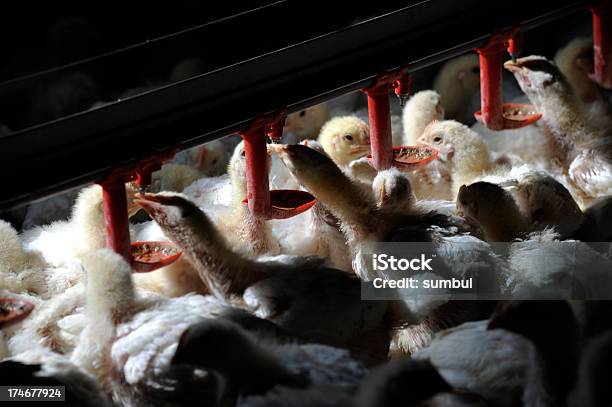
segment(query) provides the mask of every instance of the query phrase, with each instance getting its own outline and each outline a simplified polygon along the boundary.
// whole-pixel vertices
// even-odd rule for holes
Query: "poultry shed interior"
[[[133,5],[116,2],[88,5],[70,0],[3,10],[0,40],[0,166],[0,375],[0,405],[54,401],[73,406],[331,406],[354,407],[419,406],[612,406],[607,367],[612,359],[612,0],[575,1],[391,0],[337,4],[328,1],[266,0]]]

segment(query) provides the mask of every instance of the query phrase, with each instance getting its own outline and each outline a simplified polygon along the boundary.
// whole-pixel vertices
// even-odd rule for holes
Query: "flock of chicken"
[[[0,220],[0,294],[3,298],[25,300],[35,306],[26,319],[0,322],[0,385],[66,385],[67,400],[74,405],[331,406],[608,406],[612,400],[606,381],[612,350],[612,291],[612,254],[606,246],[591,243],[612,241],[612,119],[606,94],[589,80],[591,42],[579,38],[561,49],[553,61],[534,55],[505,63],[525,95],[543,117],[535,126],[494,133],[477,123],[468,128],[479,77],[477,56],[469,54],[448,62],[440,71],[432,89],[415,93],[399,115],[392,116],[394,145],[426,145],[438,149],[438,159],[415,172],[375,171],[365,157],[370,151],[369,128],[364,110],[330,118],[329,105],[319,105],[288,116],[284,144],[269,144],[268,166],[272,188],[306,189],[318,199],[311,210],[288,220],[265,220],[251,213],[243,201],[247,195],[244,145],[218,141],[182,155],[154,175],[156,193],[138,193],[127,187],[130,217],[143,208],[151,219],[129,224],[132,240],[171,240],[184,252],[177,262],[150,273],[134,273],[125,259],[105,247],[102,193],[98,185],[85,188],[78,195],[68,219],[18,231]],[[377,242],[431,242],[436,248],[439,266],[431,278],[470,277],[483,283],[494,281],[502,301],[454,299],[452,295],[397,300],[361,301],[361,283],[378,277],[364,259]],[[506,253],[493,252],[491,242],[508,242]],[[228,157],[227,174],[212,176]],[[6,315],[17,310],[0,306]]]

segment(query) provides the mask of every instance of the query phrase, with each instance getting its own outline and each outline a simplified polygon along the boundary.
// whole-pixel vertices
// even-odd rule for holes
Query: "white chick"
[[[438,160],[442,162],[451,174],[451,181],[449,188],[451,197],[455,197],[461,185],[468,184],[478,177],[492,169],[491,157],[485,142],[473,131],[468,127],[458,122],[450,120],[432,122],[426,128],[423,134],[419,139],[419,143],[438,149]]]
[[[405,145],[412,146],[416,145],[426,126],[434,120],[444,120],[444,107],[440,96],[435,90],[424,90],[416,93],[409,99],[403,110],[402,116],[403,126],[403,137],[400,145]]]
[[[515,62],[507,61],[504,66],[513,73],[521,88],[540,112],[546,125],[550,148],[549,155],[563,169],[573,193],[583,208],[596,197],[612,194],[612,139],[610,131],[596,128],[590,120],[579,98],[575,95],[564,76],[552,62],[541,56],[530,56],[519,59]]]
[[[247,198],[247,189],[246,160],[244,142],[240,142],[236,147],[228,166],[228,172],[230,176],[232,187],[232,212],[221,221],[219,225],[225,233],[225,237],[231,242],[233,247],[250,256],[256,256],[264,254],[280,254],[279,244],[272,234],[271,227],[266,219],[253,214],[248,206],[242,202]],[[270,169],[270,157],[266,155],[267,165]]]
[[[556,53],[554,60],[555,64],[563,74],[574,92],[585,105],[591,120],[599,127],[610,127],[611,123],[611,119],[609,115],[609,107],[605,101],[602,91],[595,82],[590,79],[589,74],[594,71],[593,52],[593,43],[591,39],[582,37],[573,39]]]

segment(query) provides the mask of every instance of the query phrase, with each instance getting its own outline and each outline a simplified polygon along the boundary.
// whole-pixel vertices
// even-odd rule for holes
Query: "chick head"
[[[504,63],[504,67],[508,70],[513,73],[521,89],[536,107],[540,107],[543,101],[551,92],[570,91],[566,81],[563,75],[555,64],[551,61],[542,56],[530,56],[519,58],[514,62],[510,60]]]
[[[490,163],[490,158],[487,146],[481,138],[472,130],[468,127],[456,121],[450,120],[443,121],[435,121],[429,124],[425,129],[422,135],[418,140],[419,144],[436,148],[438,151],[438,159],[453,168],[460,167],[473,169],[486,168]]]
[[[374,179],[372,186],[373,192],[379,209],[385,209],[401,211],[410,209],[415,200],[409,178],[404,174],[395,168],[380,171]]]
[[[198,245],[189,234],[185,232],[191,225],[198,224],[198,230],[208,235],[214,236],[214,227],[210,221],[203,214],[198,206],[182,194],[171,192],[161,192],[156,194],[146,193],[139,195],[135,202],[145,210],[171,240],[181,247],[188,247],[192,248]]]
[[[469,221],[474,221],[482,227],[488,241],[506,241],[524,229],[524,225],[523,218],[518,207],[511,194],[498,185],[486,182],[477,182],[467,186],[465,185],[461,186],[458,193],[456,201],[456,214],[465,218]]]
[[[406,106],[405,110],[413,107],[420,110],[428,113],[432,120],[443,120],[444,116],[444,108],[440,94],[434,90],[425,90],[423,91],[419,91],[410,98]]]
[[[480,83],[480,68],[478,55],[471,53],[447,61],[442,67],[435,78],[433,87],[440,93],[446,112],[449,117],[454,117],[459,111],[465,107],[465,101],[475,92],[479,89]]]
[[[335,117],[324,124],[319,135],[318,140],[327,154],[339,165],[343,166],[347,165],[352,161],[370,153],[370,135],[368,125],[362,120],[353,116]]]
[[[436,80],[443,79],[449,80],[461,85],[465,90],[475,91],[479,88],[480,82],[480,67],[478,54],[470,53],[452,59],[448,61],[443,65],[438,74]]]
[[[216,140],[200,146],[197,150],[198,156],[198,170],[207,176],[217,176],[222,174],[227,164],[227,155],[224,144],[221,140]]]
[[[589,38],[581,37],[572,40],[564,47],[557,52],[554,58],[554,62],[567,79],[572,88],[583,101],[589,103],[599,99],[601,96],[598,86],[588,76],[594,69],[593,41]]]
[[[240,183],[246,183],[247,175],[246,153],[245,150],[244,141],[242,141],[236,145],[228,166],[228,173],[233,183],[239,182]],[[268,151],[266,155],[267,165],[267,169],[269,173],[271,166],[271,159]]]
[[[445,111],[439,93],[433,90],[425,90],[416,93],[409,99],[403,111],[403,126],[407,141],[412,146],[421,135],[425,126],[435,120],[443,120]]]
[[[518,204],[522,209],[523,214],[530,220],[530,231],[538,231],[553,227],[563,237],[568,237],[578,229],[584,220],[584,214],[570,193],[563,185],[547,174],[538,172],[533,172],[523,175],[520,179],[520,183],[516,188],[515,196]]]
[[[285,121],[285,126],[282,133],[293,133],[299,141],[307,138],[314,139],[325,122],[328,115],[328,108],[326,103],[321,103],[288,115]]]

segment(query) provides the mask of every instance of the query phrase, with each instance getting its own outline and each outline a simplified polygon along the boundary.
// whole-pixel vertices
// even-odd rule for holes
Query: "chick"
[[[318,140],[327,154],[340,166],[346,166],[352,161],[360,158],[370,153],[370,134],[368,126],[364,121],[356,117],[351,116],[335,117],[324,124],[318,137]]]
[[[530,171],[517,176],[517,184],[510,189],[521,211],[530,223],[529,232],[541,231],[547,228],[554,228],[563,240],[573,236],[585,220],[585,216],[567,188],[551,176],[546,173],[538,171]]]
[[[152,174],[152,180],[151,191],[172,191],[181,192],[188,186],[200,177],[200,172],[194,168],[189,166],[180,164],[169,163],[162,166],[161,169]]]
[[[412,96],[407,103],[402,112],[403,130],[404,135],[401,145],[416,145],[419,138],[428,124],[435,120],[444,120],[444,107],[440,96],[435,90],[425,90],[417,93]]]
[[[468,108],[470,99],[474,93],[478,91],[480,84],[480,76],[479,59],[476,54],[467,54],[448,61],[440,70],[434,80],[433,88],[438,92],[441,97],[443,107],[447,118],[469,123],[474,122],[473,112]]]
[[[485,142],[473,131],[468,127],[458,122],[451,120],[435,121],[427,126],[418,142],[438,149],[438,160],[442,161],[448,169],[452,178],[449,188],[453,197],[457,194],[460,186],[471,182],[479,176],[492,169],[490,154]]]
[[[554,58],[554,62],[566,78],[572,89],[585,106],[590,119],[595,125],[595,127],[608,127],[612,126],[612,117],[610,117],[610,108],[605,99],[603,92],[595,82],[590,79],[589,75],[594,71],[593,50],[593,41],[589,38],[580,37],[572,40],[564,47],[557,52]]]
[[[601,98],[601,92],[595,82],[589,80],[588,73],[593,72],[593,44],[590,38],[579,37],[572,40],[562,48],[557,51],[554,58],[554,63],[564,75],[577,96],[583,101],[587,103]]]
[[[233,247],[239,249],[245,254],[252,256],[260,255],[265,253],[272,254],[280,254],[279,242],[273,237],[271,228],[266,219],[252,213],[247,205],[243,203],[247,196],[246,156],[243,141],[236,146],[228,167],[228,173],[230,177],[232,186],[232,210],[231,215],[224,218],[220,225],[223,229],[228,240],[232,243]],[[270,169],[270,157],[266,155],[267,165]]]
[[[567,189],[552,177],[546,173],[534,171],[529,171],[499,185],[488,182],[477,182],[470,185],[461,187],[457,197],[457,211],[476,221],[484,228],[487,241],[509,241],[523,237],[528,233],[554,228],[555,232],[563,239],[574,236],[581,227],[585,220],[585,216]]]
[[[319,132],[328,117],[328,107],[326,103],[321,103],[288,115],[285,122],[285,126],[283,130],[283,143],[290,144],[296,144],[305,139],[316,139]]]
[[[191,167],[198,170],[200,176],[212,177],[221,175],[225,172],[230,156],[227,143],[222,139],[208,142],[200,146],[179,152],[172,161],[173,164],[179,164]],[[180,193],[183,190],[175,190]]]
[[[476,221],[484,230],[486,242],[509,242],[522,235],[528,230],[528,223],[521,213],[511,194],[498,185],[486,182],[478,182],[467,186],[461,186],[457,198],[457,214],[471,221]]]
[[[397,212],[407,212],[412,209],[416,199],[413,193],[410,181],[408,177],[395,168],[390,169],[378,172],[372,184],[372,188],[378,209],[382,211]]]
[[[367,372],[358,362],[351,359],[347,351],[323,345],[286,343],[270,337],[264,338],[256,333],[247,331],[231,321],[219,318],[215,320],[205,320],[188,328],[183,334],[172,361],[173,365],[186,364],[217,372],[226,380],[226,386],[219,392],[222,398],[233,399],[240,394],[237,406],[268,405],[312,405],[312,403],[301,404],[289,397],[282,403],[274,402],[277,387],[303,389],[311,388],[314,393],[322,389],[350,392]]]
[[[515,62],[507,61],[504,66],[513,73],[521,88],[542,115],[548,131],[550,156],[564,171],[575,195],[583,207],[596,197],[612,194],[612,139],[610,131],[597,129],[591,122],[580,100],[574,93],[565,77],[552,62],[542,56],[529,56],[519,59]]]

